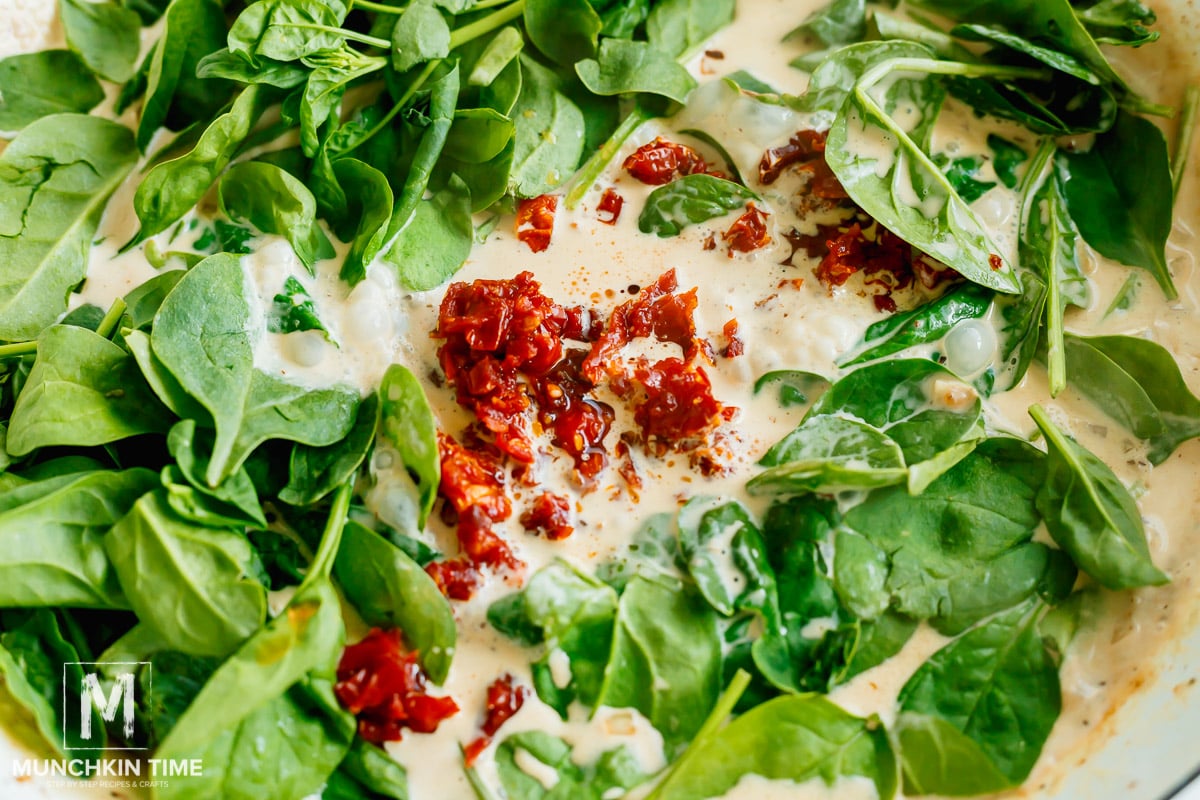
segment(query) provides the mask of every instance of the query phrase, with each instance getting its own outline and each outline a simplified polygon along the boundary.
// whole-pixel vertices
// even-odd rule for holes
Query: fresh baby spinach
[[[336,252],[316,220],[316,202],[310,190],[300,181],[277,166],[262,162],[249,161],[237,164],[228,170],[220,180],[219,197],[222,210],[233,222],[246,221],[262,232],[285,237],[310,274],[314,274],[316,261],[333,257]]]
[[[441,475],[441,465],[437,437],[437,425],[423,388],[417,378],[404,365],[391,365],[385,373],[378,389],[380,401],[379,439],[394,449],[399,459],[399,469],[395,470],[396,475],[408,479],[406,486],[414,496],[412,519],[413,531],[423,528],[435,502]]]
[[[105,97],[100,84],[75,53],[65,50],[48,50],[40,52],[14,55],[0,60],[0,82],[5,88],[0,98],[0,132],[14,132],[45,116],[72,112],[85,113],[97,105]]]
[[[526,0],[523,18],[528,37],[538,49],[557,64],[568,67],[595,55],[598,37],[604,24],[588,0]]]
[[[841,366],[849,367],[897,353],[914,346],[940,340],[962,321],[984,317],[991,305],[993,294],[977,284],[966,283],[948,291],[940,297],[911,310],[893,315],[868,327],[863,335],[863,345],[867,348],[839,361]]]
[[[317,331],[323,334],[326,340],[332,342],[329,332],[318,316],[312,297],[302,283],[293,276],[288,276],[284,283],[283,292],[275,295],[267,316],[267,328],[268,332],[284,334],[307,331]]]
[[[317,502],[355,475],[374,445],[380,414],[379,393],[370,393],[359,405],[353,426],[347,435],[340,442],[322,447],[315,447],[302,444],[293,445],[288,465],[288,481],[278,494],[280,500],[294,506],[307,506]]]
[[[810,492],[828,494],[857,490],[867,490],[904,482],[909,474],[900,446],[886,434],[867,424],[853,419],[831,415],[819,415],[809,419],[770,449],[760,462],[767,470],[753,477],[746,485],[751,494],[769,494]]]
[[[827,46],[843,45],[861,41],[867,32],[867,17],[865,0],[835,0],[827,5],[811,13],[800,26],[788,33],[786,38],[790,38],[803,34],[811,35]]]
[[[644,233],[652,233],[662,237],[677,236],[683,228],[721,216],[745,206],[748,201],[759,199],[758,195],[745,187],[731,181],[705,174],[695,174],[682,177],[652,191],[646,201],[638,220],[639,229]]]
[[[194,419],[185,419],[176,423],[169,432],[167,439],[168,450],[175,461],[174,468],[193,490],[218,502],[227,513],[243,525],[251,524],[266,528],[267,523],[254,485],[245,468],[239,468],[215,487],[210,487],[204,480],[211,457],[214,437],[210,429],[198,427]]]
[[[1169,577],[1153,564],[1141,516],[1133,497],[1108,466],[1056,426],[1039,405],[1033,405],[1029,411],[1045,438],[1047,446],[1046,478],[1037,495],[1037,506],[1052,537],[1074,560],[1081,570],[1109,589],[1118,590],[1147,585],[1159,585],[1169,582]]]
[[[582,765],[576,762],[571,746],[561,739],[539,731],[529,731],[508,736],[497,748],[495,757],[497,773],[505,796],[511,800],[601,800],[616,791],[627,791],[647,780],[638,761],[627,747],[621,746],[602,753],[595,763]],[[520,766],[527,762],[517,756],[518,752],[554,772],[558,780],[548,789],[541,775],[532,775]]]
[[[79,55],[91,70],[104,79],[117,83],[123,83],[132,77],[138,56],[140,20],[136,13],[125,5],[109,0],[102,2],[89,2],[85,0],[60,0],[59,8],[67,45]]]
[[[592,93],[603,96],[640,92],[658,95],[683,103],[697,84],[689,72],[671,56],[647,42],[618,39],[606,39],[601,43],[597,59],[580,60],[574,68],[583,83]]]
[[[747,510],[737,502],[702,497],[693,499],[681,509],[677,520],[680,549],[688,570],[700,592],[712,607],[722,615],[729,616],[737,610],[752,610],[760,612],[769,627],[778,627],[778,609],[775,602],[775,577],[766,558],[767,549],[760,531]]]

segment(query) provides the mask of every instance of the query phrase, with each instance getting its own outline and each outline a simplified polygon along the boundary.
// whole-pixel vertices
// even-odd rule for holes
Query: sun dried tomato
[[[835,201],[849,200],[849,196],[840,181],[834,173],[825,159],[821,157],[807,162],[798,167],[799,171],[809,174],[808,190],[811,195],[824,200]]]
[[[573,348],[550,373],[533,381],[537,407],[538,419],[544,429],[550,431],[553,443],[572,457],[580,479],[586,483],[596,476],[608,462],[603,441],[615,419],[612,407],[589,396],[596,386],[582,375],[582,363],[589,351]]]
[[[605,189],[597,208],[597,214],[599,221],[605,224],[614,225],[619,218],[623,207],[624,201],[623,197],[610,187]]]
[[[483,580],[478,568],[467,558],[449,558],[444,561],[432,561],[425,565],[425,573],[432,578],[443,595],[452,600],[469,600],[475,596],[475,591]]]
[[[759,170],[759,182],[764,185],[768,185],[776,181],[786,167],[818,157],[823,161],[826,145],[826,134],[811,130],[795,132],[787,144],[765,151],[760,161]]]
[[[548,492],[543,492],[534,501],[530,509],[521,516],[520,521],[527,532],[539,532],[552,540],[560,540],[569,537],[573,531],[569,501],[564,497]]]
[[[426,690],[426,676],[418,661],[417,652],[405,652],[399,630],[372,628],[363,640],[345,648],[338,665],[334,690],[339,702],[358,719],[358,731],[364,740],[375,743],[400,740],[404,728],[423,733],[434,732],[442,721],[460,710],[452,698],[430,696]]]
[[[658,137],[652,142],[641,147],[625,159],[622,167],[634,178],[644,183],[652,185],[662,185],[682,176],[708,172],[708,166],[704,159],[693,148]]]
[[[654,450],[660,454],[672,449],[685,450],[701,442],[724,421],[722,414],[723,406],[713,397],[711,384],[704,370],[692,364],[676,358],[667,358],[656,362],[639,364],[634,371],[634,377],[645,398],[635,406],[634,420],[640,426],[647,444],[654,442]]]
[[[723,334],[727,343],[722,352],[723,357],[731,359],[738,357],[744,354],[744,344],[738,336],[738,323],[736,319],[731,319],[723,326]]]
[[[479,755],[490,743],[501,727],[520,710],[530,693],[527,686],[514,686],[515,677],[507,673],[497,678],[488,688],[484,721],[481,727],[482,735],[473,741],[464,748],[465,763],[468,767],[472,765]]]
[[[529,246],[533,252],[542,252],[550,245],[558,199],[556,195],[544,194],[533,198],[521,199],[518,203],[515,227],[517,238]]]
[[[447,434],[438,434],[441,469],[441,478],[438,491],[452,505],[458,516],[456,532],[460,547],[473,564],[498,568],[505,567],[518,571],[523,565],[512,553],[507,543],[492,530],[492,524],[511,517],[512,507],[504,488],[504,475],[499,466],[484,454],[468,450]]]
[[[730,255],[734,252],[751,252],[764,246],[770,242],[771,238],[767,231],[766,220],[769,215],[750,203],[746,212],[741,215],[722,236],[723,240],[727,242]]]

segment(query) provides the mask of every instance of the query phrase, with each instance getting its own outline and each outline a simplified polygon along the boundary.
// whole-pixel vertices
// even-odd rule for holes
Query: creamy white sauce
[[[576,531],[568,540],[552,542],[525,533],[516,518],[536,493],[514,486],[517,510],[500,531],[532,571],[558,557],[589,571],[623,549],[638,521],[699,495],[738,496],[759,455],[798,422],[799,411],[780,408],[770,393],[755,398],[749,388],[760,374],[781,368],[836,374],[835,359],[855,347],[865,326],[882,318],[858,282],[827,292],[801,253],[792,267],[779,265],[791,252],[781,234],[796,222],[787,179],[763,191],[774,242],[756,253],[728,258],[723,247],[705,252],[704,239],[727,229],[735,214],[686,229],[679,237],[665,240],[639,233],[636,217],[651,189],[611,169],[573,213],[560,207],[550,249],[532,255],[505,222],[471,258],[454,280],[508,277],[529,268],[556,302],[590,305],[605,315],[631,296],[626,287],[647,285],[670,267],[677,271],[681,291],[698,286],[697,332],[719,345],[723,324],[736,317],[746,355],[706,366],[718,400],[739,410],[721,438],[728,475],[705,479],[689,469],[686,457],[653,458],[633,453],[644,487],[635,501],[610,465],[593,492],[573,493]],[[1152,471],[1140,443],[1070,391],[1049,402],[1044,375],[1036,366],[1020,386],[986,402],[992,427],[1031,437],[1035,429],[1025,410],[1033,402],[1046,402],[1050,415],[1111,466],[1139,495],[1155,561],[1174,578],[1170,586],[1102,596],[1104,609],[1086,624],[1063,666],[1064,710],[1029,786],[1047,784],[1094,742],[1088,734],[1153,673],[1152,657],[1177,629],[1194,594],[1192,550],[1200,539],[1200,443],[1190,442]],[[317,334],[263,334],[255,350],[256,368],[311,387],[345,382],[368,392],[391,363],[404,363],[421,379],[437,370],[433,330],[443,290],[406,292],[389,269],[377,263],[352,291],[337,278],[338,260],[322,262],[311,277],[283,240],[268,238],[243,264],[260,315],[292,275],[307,288],[336,345]],[[458,746],[477,736],[488,683],[507,671],[528,686],[530,653],[497,634],[485,621],[488,604],[519,587],[519,577],[491,578],[472,602],[455,604],[460,643],[444,690],[463,708],[434,735],[410,734],[387,749],[407,768],[414,799],[473,797],[462,771]],[[1085,261],[1094,286],[1092,306],[1067,313],[1072,332],[1143,334],[1172,350],[1193,392],[1200,390],[1200,335],[1195,256],[1200,188],[1194,172],[1183,193],[1168,255],[1182,297],[1167,305],[1147,275],[1133,310],[1102,317],[1128,273],[1087,251]],[[754,177],[761,152],[818,121],[741,97],[718,82],[697,91],[694,104],[673,120],[649,123],[631,137],[614,163],[659,134],[698,127],[725,144],[743,176]],[[692,66],[705,78],[742,68],[789,94],[803,91],[803,76],[785,64],[804,49],[801,42],[773,42],[822,1],[757,0],[742,3],[736,24],[719,34]],[[532,695],[498,737],[533,729],[563,737],[583,764],[618,744],[628,745],[648,774],[664,767],[662,738],[640,714],[628,709],[573,710],[567,722]],[[138,227],[131,210],[136,174],[114,195],[93,251],[87,281],[72,302],[104,306],[157,273],[139,250],[116,254]],[[890,725],[899,688],[947,640],[924,625],[899,655],[831,692],[831,699],[856,715],[877,714]],[[47,0],[4,0],[0,54],[61,44],[61,29]],[[799,784],[747,775],[725,798],[763,800],[876,796],[873,784],[861,778]],[[1028,145],[1030,135],[1012,124],[981,128],[963,106],[949,101],[939,121],[933,148],[956,156],[987,155],[987,129]],[[973,205],[1007,258],[1015,258],[1018,223],[1014,193],[997,186]],[[997,349],[993,327],[963,323],[946,344],[951,366],[966,376],[978,370]],[[371,465],[370,505],[385,519],[403,519],[398,482],[406,480],[389,450],[378,450]],[[1170,103],[1175,95],[1159,91],[1170,50],[1159,45],[1156,65],[1143,68],[1144,53],[1119,52],[1132,63],[1122,71]],[[871,168],[884,175],[898,156],[891,142],[851,124],[854,148],[876,160]],[[455,433],[470,421],[449,390],[425,384],[441,426]],[[536,480],[569,492],[570,459],[552,452],[535,467]],[[595,221],[600,191],[609,185],[625,196],[625,209],[614,227]],[[435,546],[454,553],[454,533],[435,519],[425,537]],[[624,405],[609,397],[619,416],[609,443],[634,423]],[[569,678],[570,663],[562,653],[550,659],[555,682]],[[912,194],[911,202],[932,216],[945,199]],[[550,787],[553,779],[526,755],[517,764]],[[496,786],[491,749],[477,763],[481,777]],[[989,158],[979,179],[994,180]],[[167,233],[154,240],[168,250]],[[713,161],[717,155],[693,141]]]

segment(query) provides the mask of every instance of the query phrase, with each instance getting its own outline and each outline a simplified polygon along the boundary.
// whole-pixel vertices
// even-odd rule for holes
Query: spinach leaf
[[[140,19],[135,12],[115,1],[89,2],[85,0],[60,0],[59,9],[67,43],[71,50],[78,54],[91,70],[103,78],[116,83],[122,83],[132,78],[139,50]]]
[[[152,351],[150,337],[147,333],[139,330],[131,330],[124,336],[126,345],[138,364],[146,381],[160,401],[179,417],[196,420],[206,425],[211,425],[210,415],[201,405],[188,394]]]
[[[700,592],[712,607],[722,615],[729,616],[737,610],[759,610],[769,627],[775,628],[779,626],[778,609],[775,600],[775,577],[766,558],[766,548],[762,534],[747,510],[737,502],[700,497],[692,499],[681,509],[678,519],[680,548],[688,569]]]
[[[228,170],[220,180],[219,195],[222,211],[235,222],[247,221],[262,232],[286,237],[302,263],[312,275],[317,261],[333,257],[336,252],[316,220],[316,202],[310,190],[300,181],[279,167],[263,162],[250,161],[237,164]]]
[[[391,48],[392,64],[397,73],[403,73],[423,62],[444,58],[449,55],[451,44],[451,32],[446,20],[431,2],[415,2],[408,5],[397,19],[391,33]]]
[[[1030,158],[1022,147],[996,134],[988,134],[987,144],[993,155],[992,161],[993,170],[1004,186],[1011,189],[1015,189],[1021,181],[1016,172],[1022,164]]]
[[[832,787],[840,776],[863,776],[873,781],[881,799],[888,800],[894,796],[897,782],[895,758],[879,720],[856,718],[820,695],[780,697],[757,706],[714,733],[693,743],[687,764],[672,772],[649,796],[648,800],[690,800],[695,797],[718,796],[733,788],[743,776],[754,774],[770,779],[800,782],[819,777]]]
[[[22,457],[38,448],[57,445],[76,446],[102,445],[147,432],[165,432],[170,425],[169,416],[148,387],[134,359],[120,347],[93,331],[71,325],[53,325],[39,335],[37,357],[12,411],[6,445],[7,453]]]
[[[213,437],[211,430],[198,427],[194,420],[186,419],[178,422],[171,429],[167,438],[167,446],[176,463],[174,467],[189,486],[197,492],[218,502],[227,515],[235,520],[235,525],[256,525],[263,528],[267,525],[254,484],[244,467],[239,468],[215,487],[209,487],[205,482],[205,475],[212,455]]]
[[[70,758],[74,748],[104,747],[106,728],[92,705],[91,729],[99,740],[82,738],[79,724],[67,724],[68,709],[80,709],[79,688],[83,682],[82,656],[64,637],[57,616],[49,609],[37,609],[30,612],[0,611],[0,672],[6,692],[31,715],[34,724],[44,740],[60,757]]]
[[[721,669],[721,653],[714,615],[702,600],[684,589],[673,588],[636,575],[629,582],[620,598],[614,630],[612,649],[595,705],[635,708],[645,716],[663,736],[667,752],[672,753],[694,736],[717,699]]]
[[[532,665],[534,685],[541,700],[555,708],[565,720],[570,702],[578,700],[586,705],[597,706],[612,646],[614,625],[618,603],[616,594],[610,587],[562,562],[556,561],[537,571],[522,591],[495,602],[488,608],[488,621],[500,632],[526,646],[545,645],[545,651]],[[549,662],[557,649],[566,655],[570,666],[570,679],[564,687],[554,681]]]
[[[582,60],[591,58],[596,54],[597,38],[604,24],[588,0],[527,0],[524,11],[524,21],[527,34],[531,42],[543,53],[556,63],[569,68]]]
[[[485,87],[493,83],[516,58],[524,46],[524,39],[517,27],[511,25],[500,29],[488,42],[472,65],[467,82],[471,86]]]
[[[867,33],[867,17],[865,0],[833,0],[829,4],[811,13],[801,25],[787,34],[785,40],[801,35],[811,35],[827,46],[843,45],[861,41]]]
[[[1056,146],[1048,140],[1036,154],[1030,168],[1030,178],[1024,192],[1020,240],[1022,261],[1036,269],[1046,286],[1044,340],[1046,344],[1050,394],[1055,397],[1066,385],[1063,314],[1068,302],[1085,308],[1090,299],[1090,284],[1079,263],[1077,251],[1078,234],[1068,214],[1062,188],[1061,172],[1056,166]]]
[[[268,313],[267,328],[268,332],[284,334],[313,330],[321,332],[326,340],[336,344],[319,318],[311,296],[302,284],[293,276],[288,276],[284,283],[283,292],[274,296],[272,305]]]
[[[1169,301],[1178,295],[1165,257],[1165,244],[1171,230],[1173,197],[1171,173],[1165,138],[1159,129],[1149,120],[1122,112],[1110,131],[1098,137],[1091,151],[1066,155],[1067,171],[1064,192],[1070,214],[1083,238],[1102,255],[1124,264],[1149,270]]]
[[[0,155],[0,340],[30,340],[66,310],[68,293],[86,276],[86,249],[94,235],[108,197],[120,185],[136,163],[136,151],[128,128],[88,115],[67,114],[44,117],[24,129]]]
[[[256,63],[226,48],[213,52],[201,59],[197,66],[197,77],[204,79],[214,78],[228,80],[246,84],[265,84],[281,89],[292,89],[305,83],[311,74],[310,70],[297,63],[279,61],[259,56]]]
[[[1046,284],[1039,274],[1029,269],[1022,269],[1019,274],[1022,284],[1022,295],[996,295],[994,301],[1000,325],[1000,362],[996,389],[1002,391],[1018,384],[1025,375],[1039,348],[1041,327],[1048,291]]]
[[[401,284],[414,291],[425,291],[441,285],[457,272],[469,255],[474,241],[470,192],[465,183],[455,175],[451,177],[446,187],[434,193],[433,197],[417,204],[406,227],[401,230],[390,247],[383,255],[383,259],[397,270]]]
[[[157,749],[157,758],[202,757],[203,752],[221,754],[221,759],[211,758],[205,763],[228,764],[229,750],[242,738],[237,734],[245,722],[248,731],[259,732],[291,713],[282,697],[302,681],[327,682],[334,678],[337,660],[342,652],[345,634],[338,598],[329,578],[349,504],[350,486],[345,484],[335,497],[319,546],[306,578],[281,614],[271,619],[218,668],[189,705]],[[302,788],[301,795],[315,790],[342,758],[338,753],[324,775],[316,776],[315,784]],[[250,769],[262,769],[267,776],[273,775],[256,757],[242,761]],[[205,771],[205,778],[219,783],[225,773],[219,768]],[[315,715],[307,711],[303,715],[317,722],[329,714]],[[193,785],[176,782],[176,786],[188,785],[182,796],[191,797]],[[329,698],[328,710],[337,709],[336,701]],[[309,738],[301,752],[317,743]],[[269,794],[259,787],[254,796]],[[350,743],[347,734],[342,754]],[[289,726],[275,726],[285,732]]]
[[[601,43],[597,59],[584,59],[575,65],[576,72],[584,85],[594,94],[605,96],[637,92],[659,95],[683,103],[697,84],[689,72],[672,57],[646,42],[607,38]]]
[[[312,29],[313,25],[335,28],[341,25],[348,11],[348,5],[340,0],[258,0],[245,8],[229,29],[228,36],[229,49],[257,65],[259,56],[284,62],[301,59],[323,51],[335,50],[344,42],[344,36],[334,32]]]
[[[39,52],[14,55],[0,60],[0,82],[5,88],[0,98],[0,132],[18,131],[36,120],[54,114],[74,112],[85,113],[103,100],[104,94],[99,83],[75,53],[65,50],[46,50]]]
[[[579,163],[584,147],[584,117],[578,106],[561,91],[558,77],[523,53],[520,57],[522,88],[511,116],[515,123],[515,145],[509,182],[516,197],[534,197],[552,190],[569,178]]]
[[[651,579],[660,579],[678,584],[687,571],[674,527],[675,515],[666,512],[652,515],[642,522],[631,538],[627,547],[614,559],[599,566],[595,576],[620,592],[633,576],[639,574]]]
[[[884,76],[901,68],[919,71],[955,71],[959,74],[990,74],[988,67],[918,59],[879,62],[858,79],[842,113],[835,119],[827,140],[826,160],[852,199],[875,219],[917,248],[942,261],[973,282],[1004,293],[1018,293],[1021,288],[1011,266],[1002,258],[982,223],[920,146],[919,141],[890,116],[888,108],[905,101],[919,109],[922,126],[935,120],[944,92],[933,78],[896,80],[879,100],[872,91]],[[881,136],[897,145],[885,152],[869,146],[868,141]],[[887,47],[886,42],[872,46]]]
[[[1147,585],[1160,585],[1169,582],[1169,577],[1153,565],[1140,513],[1132,496],[1108,466],[1060,430],[1037,404],[1028,410],[1045,437],[1048,451],[1046,480],[1037,494],[1037,506],[1051,535],[1083,571],[1109,589],[1118,590]]]
[[[1061,696],[1057,667],[1036,627],[1044,607],[1032,600],[1003,613],[938,650],[909,680],[900,692],[901,713],[897,729],[906,792],[959,795],[1000,791],[1018,785],[1028,776],[1059,713]]]
[[[887,607],[918,619],[929,619],[935,628],[949,634],[960,632],[984,617],[1017,604],[1036,593],[1045,580],[1062,569],[1061,559],[1045,546],[1031,541],[1040,517],[1034,501],[1047,470],[1041,453],[1018,440],[988,439],[931,484],[920,496],[912,496],[900,487],[877,492],[847,512],[836,538],[834,565],[835,586],[843,603],[860,618],[873,619]]]
[[[138,615],[140,623],[156,631],[167,648],[197,656],[225,656],[257,630],[266,616],[266,588],[252,577],[253,550],[246,536],[230,531],[192,525],[177,517],[167,504],[164,491],[145,494],[104,539],[104,546],[130,605]]]
[[[250,86],[240,94],[229,111],[216,118],[205,130],[192,150],[182,156],[156,165],[147,174],[135,192],[134,207],[141,224],[139,231],[122,249],[127,249],[168,228],[196,205],[217,179],[250,131],[261,112],[258,86]]]
[[[293,446],[289,462],[287,483],[278,493],[279,500],[294,506],[306,506],[317,502],[355,475],[374,443],[380,412],[379,396],[376,392],[363,399],[358,408],[353,426],[345,438],[335,444],[319,447],[297,444]]]
[[[0,607],[49,606],[124,608],[128,605],[121,593],[116,574],[104,553],[103,538],[108,529],[124,516],[138,498],[157,484],[157,475],[146,469],[131,469],[123,472],[107,471],[70,472],[37,480],[0,493],[0,588]]]
[[[767,470],[751,478],[746,485],[750,494],[813,493],[834,494],[845,491],[864,490],[903,483],[909,473],[900,446],[883,432],[858,420],[832,415],[819,415],[808,419],[769,450],[760,462]]]
[[[681,57],[697,48],[714,34],[734,20],[735,0],[662,0],[654,5],[646,21],[647,38],[653,47],[675,58]]]
[[[819,127],[830,125],[841,112],[859,77],[876,65],[893,59],[906,58],[930,58],[933,54],[930,49],[917,43],[905,41],[882,41],[857,43],[838,48],[822,60],[812,72],[805,94],[793,101],[798,110],[814,114],[814,123]]]
[[[154,276],[129,292],[124,298],[126,305],[125,317],[122,322],[123,326],[137,330],[146,328],[150,325],[162,302],[186,272],[182,270],[170,270]]]
[[[252,343],[248,329],[250,308],[239,258],[229,255],[216,255],[203,260],[182,279],[160,307],[150,339],[153,354],[184,390],[208,410],[216,426],[216,439],[204,481],[212,488],[238,469],[250,451],[267,439],[280,438],[316,446],[330,445],[344,437],[351,427],[359,399],[356,391],[338,387],[309,391],[254,369]]]
[[[396,526],[412,532],[423,529],[434,504],[441,475],[441,465],[437,437],[437,424],[420,382],[405,366],[397,364],[389,367],[381,380],[379,391],[380,411],[378,435],[377,464],[387,461],[385,446],[395,452],[391,464],[391,479],[399,482],[406,491],[405,508],[393,515],[400,523]]]
[[[334,174],[341,185],[355,188],[347,196],[347,213],[350,218],[357,221],[351,240],[351,245],[340,270],[340,278],[352,287],[365,278],[367,266],[373,261],[383,247],[387,224],[392,214],[393,204],[393,193],[385,175],[365,162],[351,158],[341,158],[333,163]]]
[[[164,16],[162,34],[148,58],[145,95],[136,133],[138,148],[146,151],[156,131],[166,123],[173,108],[185,107],[190,120],[207,119],[223,104],[226,95],[218,90],[213,81],[196,78],[196,66],[205,56],[222,48],[226,31],[221,5],[214,0],[172,0]]]
[[[979,285],[967,283],[952,289],[937,299],[909,311],[893,315],[868,327],[863,336],[863,344],[868,345],[867,349],[849,358],[839,359],[839,366],[852,366],[887,356],[920,344],[936,341],[944,337],[962,321],[983,318],[991,305],[993,294]]]
[[[449,132],[445,149],[446,156],[465,163],[483,164],[498,156],[508,145],[515,133],[515,123],[503,113],[494,109],[486,108],[460,108],[456,110],[454,123]]]
[[[996,185],[992,182],[985,182],[978,179],[979,170],[983,162],[980,156],[961,157],[951,160],[940,154],[934,158],[935,163],[943,167],[946,175],[954,189],[965,202],[969,204],[973,203]]]
[[[447,601],[434,582],[415,561],[377,533],[353,521],[347,521],[333,572],[347,599],[369,625],[387,628],[400,628],[409,647],[419,653],[422,665],[435,683],[444,683],[455,651],[456,627],[453,613]]]
[[[434,167],[442,152],[453,121],[454,111],[459,98],[460,76],[456,65],[430,86],[428,121],[416,145],[403,187],[396,200],[384,239],[388,244],[409,223],[425,193]]]
[[[495,756],[496,768],[505,797],[527,800],[600,800],[618,791],[627,791],[642,783],[649,777],[642,772],[637,759],[626,746],[621,746],[602,753],[594,764],[579,765],[574,759],[571,747],[563,740],[541,731],[527,731],[509,736],[498,745]],[[557,780],[548,790],[539,769],[535,776],[521,767],[530,759],[555,773]]]
[[[1099,2],[1073,3],[1077,17],[1098,44],[1140,46],[1157,40],[1160,34],[1147,28],[1157,21],[1156,14],[1139,0],[1099,0]]]
[[[323,800],[408,800],[407,777],[404,767],[379,746],[367,743],[360,738],[356,737],[335,773],[331,776],[321,796]]]
[[[801,406],[817,400],[830,386],[829,380],[818,374],[795,370],[776,370],[764,374],[757,379],[753,389],[756,395],[769,386],[779,383],[778,394],[778,402],[783,407]]]
[[[644,233],[653,233],[663,238],[677,236],[683,228],[721,216],[744,206],[747,201],[760,199],[755,193],[737,183],[705,174],[696,174],[682,177],[651,192],[639,217],[639,229]]]
[[[980,59],[940,28],[931,26],[927,20],[919,21],[888,13],[876,8],[867,20],[867,40],[903,40],[923,45],[931,49],[940,57],[951,61],[974,62]]]
[[[1066,342],[1068,383],[1098,405],[1101,409],[1133,434],[1148,441],[1149,447],[1148,457],[1152,464],[1161,464],[1182,442],[1200,435],[1200,402],[1189,390],[1178,365],[1166,349],[1145,339],[1124,336],[1082,337],[1067,335]]]

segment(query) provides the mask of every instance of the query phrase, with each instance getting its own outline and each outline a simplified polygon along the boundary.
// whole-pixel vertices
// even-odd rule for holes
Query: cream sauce
[[[721,433],[728,474],[707,480],[690,470],[684,457],[661,459],[633,455],[645,488],[635,501],[610,466],[593,492],[574,493],[576,532],[566,541],[552,542],[524,533],[516,519],[533,494],[515,487],[517,511],[502,532],[531,571],[561,557],[588,571],[622,550],[637,521],[698,495],[738,496],[759,455],[798,422],[799,414],[749,390],[757,376],[774,369],[800,369],[833,376],[836,358],[855,347],[866,325],[883,318],[858,284],[827,292],[800,253],[791,267],[779,264],[791,253],[781,234],[797,223],[786,178],[763,193],[774,242],[762,251],[730,258],[723,249],[703,250],[705,237],[725,231],[734,215],[687,229],[676,239],[658,239],[638,232],[636,216],[650,190],[614,168],[573,212],[560,207],[550,249],[532,255],[504,223],[475,251],[455,280],[508,277],[529,268],[558,303],[582,303],[606,313],[669,268],[676,268],[681,290],[698,287],[697,331],[719,345],[723,324],[736,317],[746,355],[707,367],[717,398],[739,411]],[[1174,580],[1166,587],[1103,596],[1103,610],[1087,622],[1063,666],[1064,710],[1029,787],[1045,785],[1095,743],[1089,733],[1153,673],[1152,659],[1189,615],[1195,547],[1200,538],[1200,489],[1195,482],[1200,443],[1186,443],[1170,460],[1151,471],[1140,444],[1071,391],[1049,402],[1043,374],[1036,366],[1020,386],[987,402],[991,427],[1030,436],[1035,430],[1025,408],[1042,401],[1054,417],[1138,491],[1155,560]],[[368,392],[391,362],[405,363],[419,378],[436,372],[436,341],[430,340],[443,290],[407,292],[388,268],[372,264],[366,280],[350,291],[337,277],[337,261],[322,262],[310,277],[283,240],[269,239],[243,263],[261,313],[291,275],[306,285],[335,344],[314,333],[284,336],[264,333],[256,350],[257,368],[307,386],[347,383]],[[518,585],[493,577],[473,601],[454,605],[461,637],[445,690],[464,709],[433,735],[410,734],[388,749],[407,768],[413,798],[472,798],[457,746],[476,737],[487,684],[507,671],[529,685],[529,654],[494,631],[486,622],[486,606]],[[1089,252],[1085,257],[1094,286],[1092,306],[1067,316],[1074,333],[1143,333],[1173,351],[1192,390],[1200,392],[1200,358],[1190,344],[1200,340],[1195,255],[1200,185],[1194,173],[1183,194],[1168,253],[1182,299],[1167,305],[1147,276],[1132,310],[1103,316],[1128,273]],[[743,175],[755,175],[760,154],[815,120],[739,97],[718,82],[697,91],[694,103],[674,120],[650,122],[633,135],[615,162],[661,133],[687,141],[678,131],[698,127],[724,143]],[[804,49],[802,42],[771,43],[824,1],[758,0],[742,3],[735,25],[717,35],[692,67],[706,79],[742,68],[787,93],[800,94],[805,79],[785,64]],[[532,696],[500,734],[541,729],[573,744],[577,761],[590,762],[605,750],[626,743],[648,773],[663,767],[662,738],[641,715],[627,709],[600,709],[590,718],[577,706],[566,721]],[[137,175],[118,191],[104,218],[85,285],[74,301],[103,306],[156,273],[139,250],[117,256],[116,249],[137,230],[130,206]],[[878,714],[889,724],[895,717],[895,695],[914,670],[947,640],[923,626],[901,654],[834,691],[830,698],[855,714]],[[0,31],[0,54],[62,43],[48,0],[3,0],[12,11]],[[832,788],[815,781],[800,785],[748,776],[725,798],[873,797],[875,788],[863,779],[842,779]],[[984,128],[960,105],[949,103],[937,131],[934,147],[956,156],[987,153]],[[1008,256],[1015,257],[1017,223],[1013,193],[997,187],[972,206]],[[991,327],[965,323],[950,356],[965,375],[977,368],[997,346]],[[1169,45],[1120,56],[1136,60],[1153,97],[1172,102],[1175,82],[1166,78]],[[375,455],[368,501],[385,519],[396,514],[395,465],[382,450]],[[426,385],[441,426],[455,433],[470,420],[448,389]],[[614,227],[596,221],[599,192],[609,185],[625,196],[625,210]],[[569,488],[570,460],[550,454],[535,467],[536,480]],[[454,553],[454,533],[435,521],[427,535],[431,544]],[[896,157],[890,145],[858,138],[855,144],[878,155],[883,169]],[[479,774],[495,785],[491,749],[478,762]],[[617,402],[617,431],[634,426],[629,414]],[[1010,139],[1029,141],[1014,125],[1000,131]],[[713,161],[717,154],[692,140]],[[155,238],[165,251],[168,234]]]

